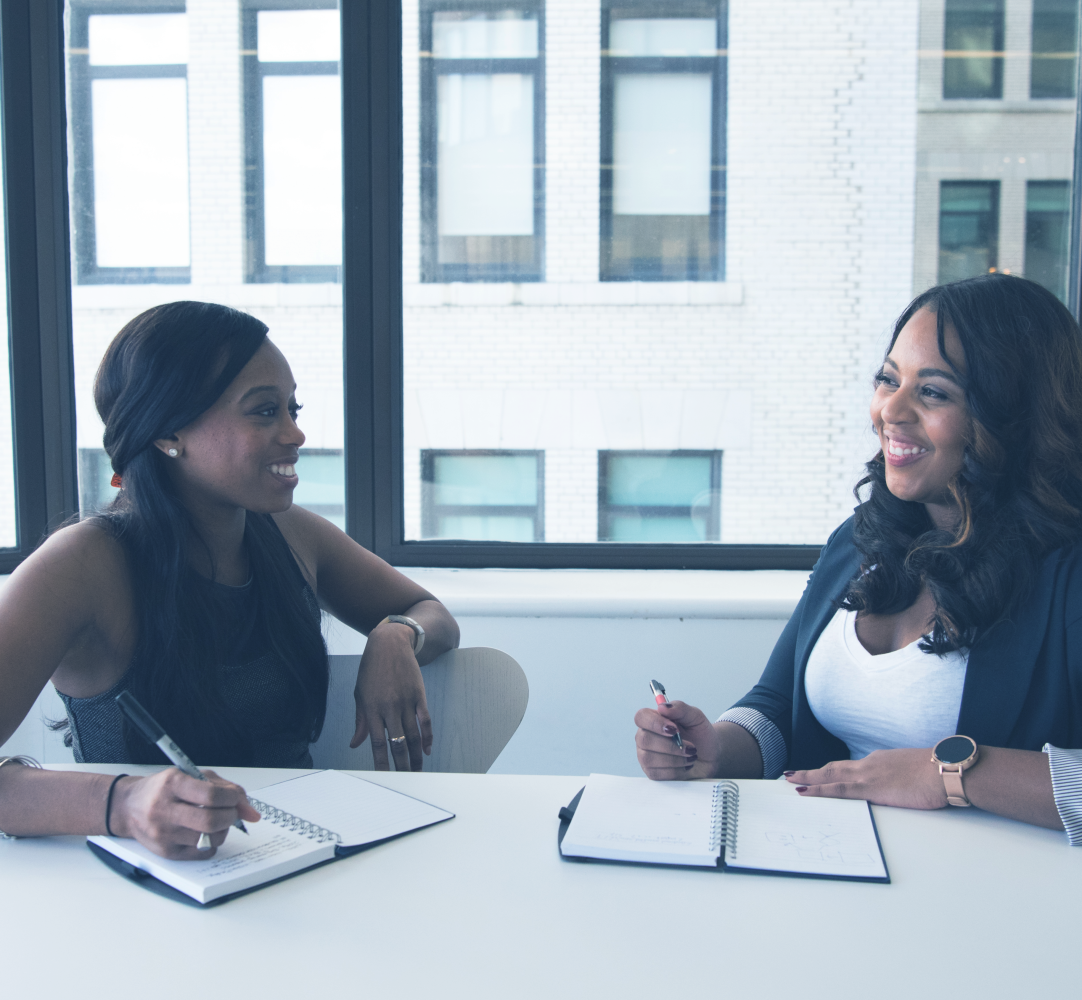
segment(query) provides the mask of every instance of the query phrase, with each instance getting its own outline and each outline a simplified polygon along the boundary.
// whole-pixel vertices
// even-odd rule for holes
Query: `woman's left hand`
[[[875,804],[920,809],[936,809],[948,806],[945,788],[937,767],[932,761],[932,748],[876,750],[861,760],[839,760],[813,770],[786,771],[784,776],[806,797],[831,797],[863,799]]]
[[[350,746],[356,749],[370,734],[375,770],[389,770],[388,741],[397,771],[422,770],[422,753],[430,755],[433,738],[431,720],[428,712],[423,679],[413,649],[413,631],[407,626],[395,623],[380,623],[370,634],[361,660],[355,689],[356,727]],[[405,742],[394,739],[405,736]]]

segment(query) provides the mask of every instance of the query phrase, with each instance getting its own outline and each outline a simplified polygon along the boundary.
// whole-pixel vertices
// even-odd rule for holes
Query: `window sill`
[[[1075,114],[1075,99],[1041,98],[1028,100],[978,99],[942,99],[918,102],[918,111],[922,113],[1046,113]]]
[[[440,599],[454,615],[464,617],[552,617],[706,619],[788,619],[798,603],[809,575],[807,571],[773,570],[743,571],[685,570],[569,570],[404,568],[400,571]]]
[[[624,306],[658,305],[671,306],[696,306],[741,305],[743,301],[743,284],[738,282],[588,282],[576,283],[542,282],[529,283],[473,282],[406,284],[403,289],[403,305],[408,308],[459,306],[587,306],[591,305]]]

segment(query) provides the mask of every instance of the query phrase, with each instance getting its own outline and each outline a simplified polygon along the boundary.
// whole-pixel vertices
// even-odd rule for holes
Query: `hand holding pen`
[[[115,699],[118,706],[128,720],[148,741],[159,747],[163,753],[183,774],[209,784],[210,778],[200,770],[165,732],[163,727],[153,718],[130,692],[122,692]],[[200,832],[196,845],[196,850],[207,851],[215,846],[209,833]],[[214,809],[227,803],[214,801],[217,796],[211,795],[208,802],[194,802],[196,808]],[[232,825],[243,832],[248,832],[242,819],[238,816]],[[239,809],[248,804],[240,789],[243,802],[238,804]],[[247,805],[252,818],[258,818],[258,814]],[[207,772],[214,778],[213,772]]]
[[[708,776],[700,763],[696,745],[703,736],[708,744],[713,733],[712,727],[701,711],[681,702],[670,703],[665,688],[658,680],[651,680],[650,691],[657,706],[656,710],[643,708],[636,713],[635,722],[638,728],[636,739],[638,759],[645,773],[654,780],[678,780]],[[690,736],[696,743],[687,741],[684,736]]]

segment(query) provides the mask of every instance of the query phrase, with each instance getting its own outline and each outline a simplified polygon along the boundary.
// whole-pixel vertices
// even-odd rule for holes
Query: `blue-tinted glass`
[[[690,517],[642,517],[632,514],[615,514],[610,521],[610,534],[607,540],[619,542],[698,542],[706,540],[705,525],[700,521],[694,520]]]
[[[296,467],[299,481],[294,493],[294,503],[322,516],[344,530],[345,519],[344,461],[342,452],[306,453],[303,449]]]
[[[455,516],[440,516],[438,537],[482,541],[535,542],[535,526],[533,517],[512,516],[453,515]]]
[[[697,496],[711,489],[711,458],[707,456],[671,456],[611,455],[608,460],[608,477],[607,500],[608,504],[643,506],[690,506]]]
[[[534,506],[537,502],[537,461],[535,455],[436,455],[433,460],[433,500],[439,505],[497,506]]]

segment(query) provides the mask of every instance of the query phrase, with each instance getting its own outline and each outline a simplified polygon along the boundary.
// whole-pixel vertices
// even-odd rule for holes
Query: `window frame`
[[[944,279],[941,273],[943,250],[943,192],[948,187],[960,187],[965,185],[986,187],[991,194],[992,208],[990,212],[991,220],[990,228],[993,243],[991,247],[994,263],[989,272],[998,270],[1000,257],[1000,236],[1002,193],[1002,179],[989,180],[982,178],[970,179],[962,178],[940,179],[938,188],[937,243],[937,283],[943,283]],[[952,212],[947,214],[958,215],[965,213]]]
[[[263,140],[263,80],[265,76],[341,76],[341,60],[334,64],[334,74],[327,72],[330,62],[261,62],[258,58],[258,11],[338,9],[337,0],[242,0],[241,14],[242,20],[243,138],[245,162],[245,215],[246,237],[244,272],[245,283],[342,283],[343,265],[267,265],[265,261],[264,171]]]
[[[421,514],[422,536],[437,541],[437,536],[429,530],[442,514],[454,512],[463,516],[527,516],[533,518],[535,543],[543,543],[545,530],[545,450],[527,449],[421,449]],[[480,457],[519,456],[532,455],[536,461],[536,503],[532,505],[491,505],[437,504],[430,500],[435,488],[434,471],[434,460],[438,457],[449,456]]]
[[[99,267],[96,262],[96,209],[94,191],[92,86],[95,79],[138,79],[187,78],[188,64],[91,67],[89,63],[88,38],[88,22],[91,15],[131,14],[186,13],[186,3],[179,0],[71,0],[70,34],[71,46],[68,52],[70,99],[75,112],[72,116],[73,178],[74,205],[73,212],[76,278],[78,284],[191,284],[191,265],[183,267]]]
[[[478,282],[540,282],[545,280],[545,208],[546,186],[545,121],[545,3],[541,0],[420,0],[421,76],[420,86],[421,200],[421,283]],[[437,92],[439,75],[470,74],[494,74],[501,73],[533,74],[534,215],[533,258],[529,266],[510,264],[448,264],[439,262],[438,197],[438,137]],[[538,55],[531,58],[521,57],[501,59],[436,59],[432,54],[433,14],[444,11],[485,13],[509,9],[532,11],[536,16],[538,28]],[[533,63],[533,70],[526,71],[524,63]]]
[[[664,14],[673,17],[711,17],[717,20],[717,55],[712,57],[692,56],[667,57],[617,56],[610,55],[611,10],[615,8],[628,13],[638,13],[645,17],[657,16],[661,4],[656,0],[602,0],[601,21],[600,172],[600,231],[599,280],[603,282],[634,281],[696,281],[719,282],[725,280],[726,168],[727,144],[727,76],[728,0],[665,0],[672,5]],[[614,275],[611,271],[611,250],[613,230],[613,195],[615,124],[615,79],[618,69],[627,73],[710,73],[712,78],[711,180],[709,230],[711,244],[715,249],[707,272],[690,274],[681,278],[661,278],[642,272]]]
[[[999,5],[999,21],[994,26],[993,52],[998,54],[987,57],[992,64],[994,93],[987,96],[947,95],[948,59],[962,60],[982,58],[977,56],[947,56],[947,51],[966,51],[964,50],[946,50],[947,21],[952,15],[964,20],[967,16],[972,17],[979,12],[962,10],[952,12],[947,9],[951,0],[944,0],[944,51],[941,99],[945,101],[964,100],[992,101],[1003,100],[1004,94],[1005,47],[1007,10],[1007,0],[996,0]]]

